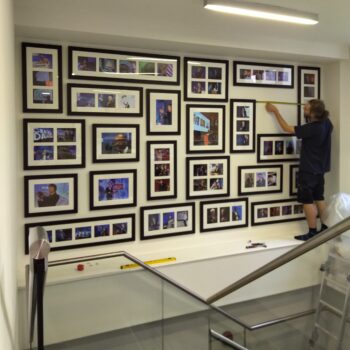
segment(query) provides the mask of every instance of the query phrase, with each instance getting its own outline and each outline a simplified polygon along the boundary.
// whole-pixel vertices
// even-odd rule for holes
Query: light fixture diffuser
[[[240,15],[265,19],[308,25],[313,25],[318,23],[318,16],[317,14],[300,11],[272,5],[235,0],[204,0],[204,8],[220,12]]]

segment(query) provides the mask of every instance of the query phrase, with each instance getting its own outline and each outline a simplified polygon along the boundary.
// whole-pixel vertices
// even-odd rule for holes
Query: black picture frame
[[[140,84],[141,83],[163,85],[179,85],[180,79],[180,57],[178,56],[161,55],[155,54],[104,49],[70,46],[68,48],[68,78],[71,79],[86,80],[107,81],[124,82]],[[118,70],[118,76],[117,78],[115,72],[111,72],[115,74],[108,74],[109,72],[104,72],[107,74],[97,74],[102,72],[101,71],[97,72],[97,59],[103,59],[104,54],[106,54],[108,58],[115,57],[113,59],[119,62],[120,60],[135,61],[135,65],[139,68],[135,70],[135,76],[129,73],[122,74],[119,66]],[[73,66],[75,61],[75,52],[81,52],[82,55],[88,56],[89,52],[96,59],[95,66],[96,64],[95,74],[82,74],[75,70]],[[145,76],[141,79],[142,72],[136,71],[142,69],[137,63],[142,61],[154,63],[154,76],[145,72]],[[159,73],[160,68],[160,64],[167,64],[172,65],[173,78],[169,80],[168,76]]]
[[[176,236],[191,234],[195,234],[196,217],[195,202],[187,202],[185,203],[169,204],[165,205],[147,206],[140,207],[140,239],[143,240],[153,239]],[[149,230],[150,226],[150,215],[154,215],[156,222],[152,226],[152,230]],[[173,218],[173,223],[172,227],[169,227],[169,218]],[[168,215],[166,227],[164,224],[165,215]],[[148,220],[144,220],[147,212],[151,212],[148,215]],[[179,220],[179,213],[182,213],[181,220]],[[187,209],[187,215],[184,214]],[[183,222],[181,226],[181,221]]]
[[[248,198],[231,198],[233,199],[228,199],[216,201],[204,201],[200,202],[200,232],[222,231],[223,230],[243,228],[249,226],[249,215]],[[238,220],[233,217],[232,208],[234,203],[239,203],[244,204],[244,210],[242,209],[243,205],[241,207],[241,213],[236,213]],[[221,215],[221,210],[229,208],[229,217],[226,217],[226,212],[224,212],[225,216],[222,220]],[[214,211],[216,219],[210,220],[209,216]],[[217,224],[217,226],[214,225],[210,227],[211,224]],[[212,211],[209,213],[208,215],[208,211]],[[212,221],[214,222],[207,222]]]
[[[23,119],[23,170],[63,169],[72,168],[85,168],[86,157],[85,142],[85,120],[68,120],[61,121],[50,119]],[[59,132],[67,131],[72,133],[71,129],[75,129],[72,136],[59,135]],[[76,159],[81,161],[76,163],[72,158],[71,150],[76,152]],[[43,140],[32,140],[40,136],[40,130],[44,131],[41,136],[47,138]],[[49,133],[52,129],[52,135],[44,135],[46,129]],[[40,157],[45,159],[34,159]],[[39,127],[34,128],[34,124]]]
[[[228,76],[229,62],[226,60],[220,60],[203,58],[185,57],[184,60],[184,101],[213,102],[228,102]],[[205,77],[193,77],[193,73],[189,74],[189,66],[191,62],[195,62],[194,67],[200,67],[204,68],[204,72]],[[205,86],[204,90],[209,92],[205,93],[193,92],[193,84],[196,83],[201,86]],[[220,87],[219,92],[221,88],[223,93],[209,93],[210,84],[215,84]],[[218,77],[210,77],[209,69],[220,69],[221,71]],[[196,81],[192,81],[193,78]],[[223,84],[225,86],[222,88]],[[198,97],[196,96],[198,93]]]
[[[78,178],[77,174],[61,174],[57,175],[33,175],[24,177],[24,216],[27,217],[45,216],[52,215],[60,215],[74,213],[78,213]],[[35,199],[35,195],[40,195],[42,201],[45,201],[45,195],[39,188],[35,188],[35,186],[45,186],[49,187],[50,184],[55,184],[58,196],[55,205],[39,205],[37,200]],[[71,181],[62,185],[64,193],[68,189],[68,198],[62,196],[61,189],[57,189],[57,187],[63,182],[57,181],[53,181],[59,179],[68,179]],[[35,208],[51,208],[55,210],[41,210]],[[38,184],[36,180],[42,180]],[[60,204],[56,205],[60,200],[61,200]],[[69,188],[72,184],[73,189]],[[64,203],[68,200],[68,204]],[[69,186],[63,186],[67,184]],[[33,184],[34,188],[32,188]],[[62,207],[60,211],[60,207]]]
[[[120,116],[127,117],[143,117],[143,87],[123,86],[101,85],[67,83],[67,116],[93,116],[120,117]],[[126,105],[129,105],[129,107],[123,108],[117,108],[117,99],[118,91],[127,91],[132,93],[135,95],[130,95],[130,101],[135,104],[135,108],[130,106],[129,101],[126,101]],[[77,95],[82,94],[89,95],[88,98],[93,97],[93,102],[94,106],[89,106],[90,100],[85,101],[83,106],[74,106],[75,97],[74,89],[84,91],[83,93],[76,92]],[[98,106],[99,102],[98,95],[102,95],[110,97],[106,95],[112,96],[112,102],[115,107],[110,109],[107,107]],[[107,90],[111,92],[108,95]],[[108,103],[108,101],[104,101],[103,103]],[[115,96],[113,93],[115,90]],[[99,89],[101,93],[98,92]]]
[[[230,153],[255,153],[256,143],[256,100],[252,99],[231,99],[230,102]],[[242,122],[247,117],[249,122],[248,126],[249,126],[247,131],[238,131],[237,126],[238,122]],[[238,117],[238,109],[240,106],[247,116],[246,110],[251,104],[252,110],[252,116],[242,117]],[[240,143],[244,143],[242,145],[238,145],[238,137],[240,137]],[[249,142],[245,145],[247,137]],[[246,106],[241,106],[244,104]]]
[[[320,67],[298,66],[298,121],[298,125],[302,125],[304,122],[304,114],[303,105],[309,100],[314,98],[316,99],[320,99],[321,93],[321,71]],[[313,96],[311,93],[309,97],[304,96],[305,94],[304,88],[308,88],[314,91]],[[311,77],[313,75],[312,81],[308,84],[306,82],[306,73]]]
[[[303,204],[299,203],[296,199],[292,198],[293,199],[287,199],[267,201],[255,202],[251,202],[251,226],[267,225],[271,224],[280,223],[290,222],[294,221],[305,220],[305,216],[303,212]],[[259,209],[266,211],[266,217],[265,214],[260,218],[257,217],[258,215],[259,206],[263,208]],[[271,208],[280,208],[274,210],[276,215],[272,216]],[[296,205],[298,208],[298,212],[296,215],[295,211]],[[287,208],[285,212],[283,207]],[[290,214],[287,213],[291,210]],[[289,206],[291,209],[287,209]],[[256,206],[257,210],[255,211]]]
[[[297,196],[298,182],[299,164],[291,164],[289,168],[289,192],[290,196]]]
[[[146,89],[146,135],[157,135],[161,136],[170,135],[181,135],[181,90],[170,90],[150,89]],[[158,94],[158,96],[163,96],[163,98],[171,99],[173,103],[171,104],[172,108],[172,121],[171,125],[160,125],[153,119],[156,119],[155,115],[157,112],[157,107],[152,102],[152,96]],[[156,100],[156,102],[161,99]],[[168,97],[165,96],[168,95]]]
[[[62,98],[62,46],[58,45],[52,45],[26,42],[22,42],[21,46],[22,50],[22,108],[24,113],[62,113],[63,109]],[[35,62],[33,56],[30,58],[31,65],[27,64],[29,60],[28,56],[32,50],[32,55],[37,54]],[[43,98],[48,96],[52,102],[44,102]],[[45,80],[45,72],[50,80]],[[37,96],[39,102],[35,102],[35,96]],[[39,81],[34,85],[34,80]],[[40,52],[34,52],[35,49]],[[39,60],[37,63],[37,57]]]
[[[294,89],[294,65],[277,64],[259,62],[237,61],[233,61],[233,85],[238,86],[242,86],[270,88],[279,88]],[[270,79],[262,79],[264,75],[266,76],[267,69],[264,69],[264,67],[271,68],[272,73],[278,73],[283,72],[283,70],[288,70],[289,75],[288,84],[282,84],[278,83],[279,78],[277,74],[276,75],[274,80],[271,79],[271,82],[272,83],[256,83],[260,80],[269,81]],[[251,79],[249,83],[247,79],[239,77],[238,70],[245,70],[250,71],[254,69],[253,67],[260,67],[260,69],[255,69],[262,74],[261,79]],[[272,69],[273,69],[278,72],[273,72]],[[251,77],[251,75],[248,74],[248,77]],[[273,84],[272,81],[276,81]]]
[[[226,120],[226,107],[222,105],[189,104],[186,107],[186,154],[197,154],[220,153],[225,153],[226,143],[226,134],[225,130]],[[217,135],[217,145],[204,145],[206,144],[195,145],[193,141],[194,141],[195,132],[201,133],[201,131],[194,130],[194,125],[191,121],[192,113],[198,113],[192,110],[206,111],[204,113],[217,113],[219,122],[221,118],[221,122],[218,126]],[[211,125],[211,120],[205,115],[201,112],[199,112],[202,116],[197,117],[202,121],[207,122]],[[205,137],[209,138],[210,130],[207,130]],[[201,129],[207,129],[206,126]],[[204,135],[200,135],[201,138]]]
[[[147,200],[169,199],[173,198],[177,198],[177,141],[147,141]],[[157,161],[155,153],[157,148],[151,149],[158,146],[169,150],[168,156],[164,155],[165,160],[161,151]],[[165,187],[169,183],[169,190],[161,190],[159,189],[161,185]],[[156,171],[163,171],[161,167],[165,168],[163,175],[157,175]],[[170,157],[172,153],[174,157]],[[157,189],[157,184],[158,186],[158,192]]]
[[[25,224],[24,232],[25,242],[25,254],[29,254],[29,241],[28,243],[30,229],[41,225],[47,231],[50,244],[50,251],[58,251],[70,249],[76,249],[94,246],[123,243],[133,241],[135,241],[135,214],[126,214],[124,215],[120,215],[86,218],[82,218],[69,220],[42,222],[31,223]],[[117,239],[117,234],[111,233],[106,241],[103,236],[96,237],[96,232],[93,240],[88,237],[82,239],[77,238],[77,229],[90,229],[90,234],[92,238],[93,234],[93,228],[97,229],[94,223],[104,222],[114,229],[114,225],[118,225],[118,220],[123,220],[127,221],[127,224],[131,223],[131,228],[127,227],[128,232],[121,234],[127,234],[127,238]],[[54,238],[54,231],[58,231],[56,227],[65,226],[65,229],[71,230],[70,233],[72,239],[65,241],[57,242],[57,236]],[[108,238],[116,236],[114,240]],[[79,239],[79,243],[75,244],[70,244],[77,242]],[[76,224],[80,224],[78,228]]]
[[[90,171],[89,175],[90,183],[90,210],[101,210],[119,208],[133,207],[137,206],[137,173],[135,169],[129,170],[118,170],[96,171]],[[95,186],[96,179],[102,181],[108,182],[112,179],[110,175],[116,175],[113,179],[114,181],[118,179],[127,179],[128,189],[128,197],[126,201],[124,198],[108,198],[101,200],[99,198],[100,187],[102,186],[101,183],[97,186]],[[117,187],[124,187],[125,181],[122,182],[117,184],[113,184],[113,191],[112,196],[114,196],[114,185]],[[104,205],[103,202],[109,202],[109,204]],[[118,175],[122,175],[125,173],[124,178]],[[118,188],[115,190],[119,190]]]
[[[186,199],[199,199],[211,197],[219,198],[222,197],[226,197],[230,195],[230,156],[213,156],[209,157],[186,157]],[[217,166],[219,170],[218,174],[211,172],[211,166]],[[219,179],[223,180],[218,184],[220,184],[219,188],[212,188]],[[205,186],[206,190],[197,188],[202,188],[202,182],[205,182]],[[200,166],[204,166],[204,172],[200,172]],[[194,169],[197,164],[198,168]],[[218,166],[222,163],[222,167]],[[196,171],[198,175],[194,175]],[[193,193],[198,192],[198,195]],[[197,182],[195,186],[195,181]]]
[[[122,162],[139,162],[140,144],[140,126],[137,124],[92,124],[93,159],[93,163],[99,163]],[[113,153],[110,153],[110,156],[106,155],[104,157],[102,147],[104,146],[99,147],[98,142],[103,136],[103,132],[98,129],[102,129],[109,130],[110,128],[110,133],[120,133],[118,134],[128,133],[132,135],[130,145],[127,143],[125,147],[130,147],[132,151],[134,145],[136,151],[132,152],[130,157],[125,157],[129,154],[122,152],[116,152],[113,158]],[[134,136],[135,140],[132,140]]]
[[[257,150],[257,163],[286,162],[294,162],[299,160],[300,156],[301,144],[301,140],[298,140],[296,136],[291,134],[285,134],[282,133],[278,134],[258,134],[257,137],[258,141],[257,142],[258,145]]]
[[[261,166],[257,165],[250,166],[238,166],[238,195],[240,196],[255,195],[262,194],[283,193],[283,165],[265,165]],[[275,185],[271,185],[269,181],[270,176],[276,176],[276,182],[273,177],[272,180]],[[253,178],[249,177],[248,179],[246,175],[250,175],[254,174]],[[258,175],[260,174],[265,174],[261,179]],[[245,175],[245,179],[243,182],[243,175]],[[249,186],[247,185],[249,179]],[[267,189],[270,187],[270,190]]]

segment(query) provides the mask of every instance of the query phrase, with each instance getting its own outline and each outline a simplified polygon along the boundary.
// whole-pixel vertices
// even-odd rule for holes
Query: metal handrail
[[[208,303],[211,304],[220,299],[245,286],[261,277],[304,254],[337,237],[350,229],[350,216],[335,225],[329,228],[300,245],[275,259],[258,269],[249,274],[206,299]]]
[[[238,350],[248,350],[247,348],[232,340],[224,336],[216,331],[212,329],[210,329],[210,335],[214,338],[229,346],[233,349]]]

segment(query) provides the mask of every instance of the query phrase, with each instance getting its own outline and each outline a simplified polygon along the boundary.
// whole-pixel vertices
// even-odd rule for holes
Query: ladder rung
[[[322,300],[318,301],[324,306],[340,316],[343,316],[343,312],[342,311],[338,309],[326,302]]]
[[[341,289],[345,292],[347,291],[348,286],[337,281],[329,277],[324,277],[326,281],[332,283],[330,284],[334,284],[337,287]],[[333,286],[329,284],[327,284],[327,287],[331,287],[332,288]]]
[[[316,322],[315,327],[319,329],[327,335],[331,337],[337,341],[338,341],[338,338],[333,334],[321,326],[317,323]]]

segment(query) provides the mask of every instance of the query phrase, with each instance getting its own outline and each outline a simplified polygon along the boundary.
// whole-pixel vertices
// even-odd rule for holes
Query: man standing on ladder
[[[307,102],[304,107],[304,113],[306,124],[298,126],[290,126],[284,119],[276,106],[270,103],[266,103],[266,110],[275,115],[276,119],[280,126],[286,133],[295,134],[297,138],[302,140],[302,144],[300,158],[298,184],[298,201],[303,204],[305,214],[309,229],[307,233],[301,235],[295,236],[295,239],[305,241],[313,237],[320,232],[328,228],[324,222],[324,213],[326,205],[324,199],[324,174],[330,170],[331,136],[333,126],[328,117],[329,113],[325,108],[324,102],[320,100],[314,99]],[[317,213],[321,220],[321,229],[317,232]]]

